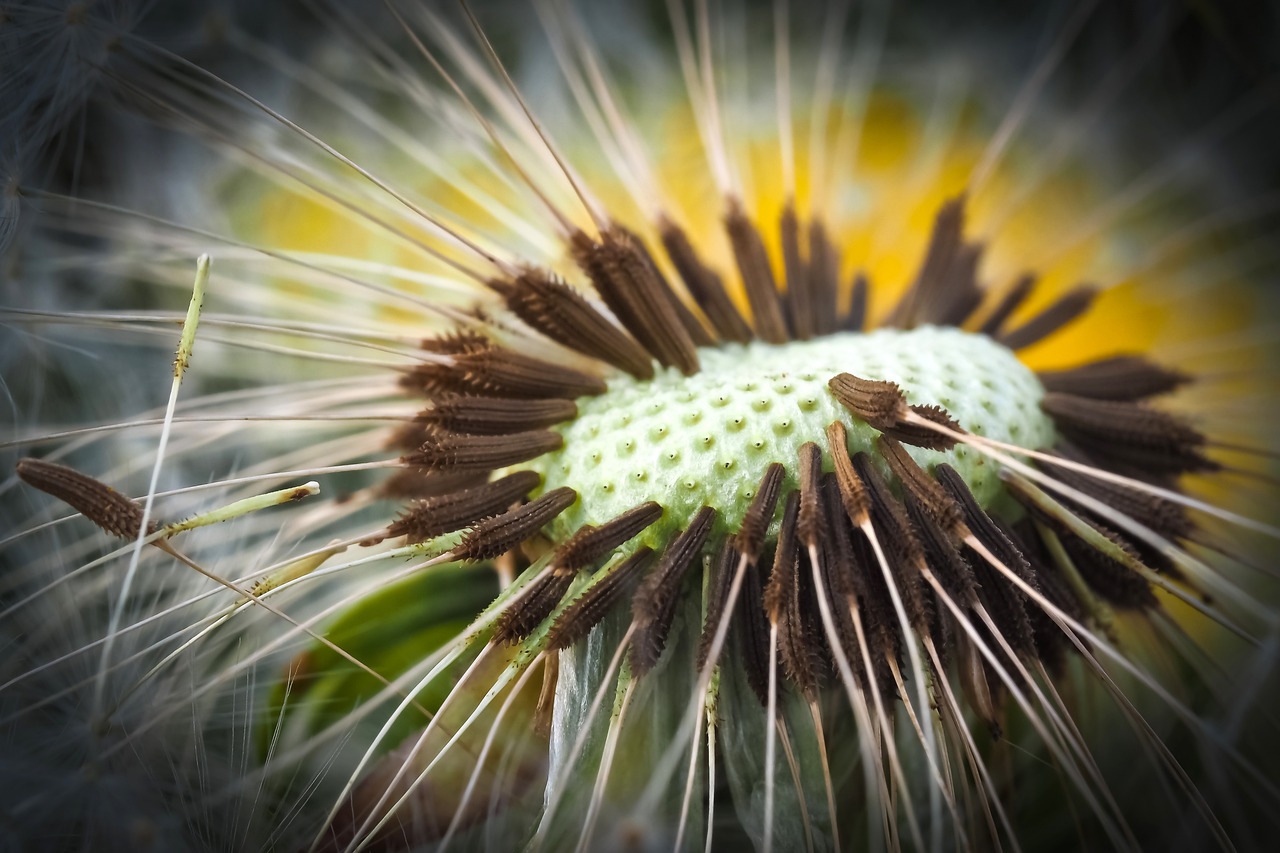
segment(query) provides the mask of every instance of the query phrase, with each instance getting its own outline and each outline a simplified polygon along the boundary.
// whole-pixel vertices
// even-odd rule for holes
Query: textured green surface
[[[769,462],[786,464],[792,487],[798,447],[811,440],[824,449],[824,468],[831,469],[823,430],[836,419],[848,427],[850,452],[874,451],[877,432],[852,416],[830,393],[827,380],[841,372],[899,383],[910,403],[943,405],[969,432],[1031,448],[1049,447],[1053,439],[1052,423],[1038,408],[1044,390],[1034,375],[1008,350],[987,337],[949,328],[924,327],[908,331],[885,329],[867,333],[846,333],[782,345],[731,345],[701,351],[702,372],[689,378],[667,369],[648,382],[625,376],[610,378],[608,394],[579,400],[579,418],[558,428],[565,437],[564,448],[524,465],[542,474],[546,491],[567,484],[578,491],[582,499],[559,518],[551,531],[556,540],[585,523],[599,524],[644,501],[658,500],[668,511],[639,541],[657,547],[706,503],[720,511],[720,530],[736,528]],[[959,447],[945,453],[910,448],[914,459],[928,467],[947,460],[959,471],[984,507],[997,502],[1003,493],[994,464],[969,448]]]

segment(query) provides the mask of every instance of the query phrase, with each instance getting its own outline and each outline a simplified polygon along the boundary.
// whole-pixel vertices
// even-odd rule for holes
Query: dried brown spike
[[[1002,344],[1012,350],[1019,350],[1035,344],[1057,332],[1087,312],[1098,293],[1097,289],[1088,285],[1081,285],[1065,294],[1053,303],[1018,327],[999,334],[996,339]]]
[[[868,519],[870,511],[870,499],[862,482],[854,469],[848,452],[847,433],[843,424],[837,421],[829,424],[826,431],[828,442],[828,447],[834,462],[835,473],[844,508],[850,522],[855,526],[861,527]]]
[[[922,425],[910,423],[903,423],[883,431],[884,435],[891,437],[903,443],[921,447],[926,449],[944,451],[953,448],[959,439],[938,432]],[[912,413],[924,419],[940,425],[955,433],[964,433],[960,426],[941,406],[913,405],[908,408]]]
[[[838,302],[840,257],[821,220],[813,220],[808,227],[809,248],[808,253],[808,281],[810,286],[814,329],[814,335],[826,335],[837,331],[840,313]]]
[[[493,639],[494,643],[515,644],[527,637],[547,619],[566,594],[573,580],[573,575],[562,576],[552,573],[545,573],[532,581],[527,591],[504,610],[497,620]]]
[[[934,307],[922,318],[922,322],[959,327],[969,318],[982,302],[983,291],[977,281],[977,270],[986,247],[980,243],[966,243],[959,250],[949,270]]]
[[[801,570],[808,562],[800,546],[798,523],[802,499],[800,493],[793,491],[787,497],[775,558],[763,598],[765,612],[778,629],[779,653],[788,677],[807,698],[813,699],[821,682],[824,655],[822,644],[814,642],[815,628],[812,585],[806,582],[807,573]]]
[[[1033,657],[1037,654],[1028,610],[1035,607],[1027,596],[976,551],[971,562],[978,585],[979,597],[1011,646],[1021,654]],[[974,537],[1006,567],[1026,583],[1036,588],[1036,579],[1026,558],[996,523],[980,506],[962,477],[949,465],[944,463],[937,468],[936,475],[940,484],[955,500],[964,513],[965,522]]]
[[[439,354],[454,355],[478,351],[491,347],[493,343],[483,335],[473,331],[459,329],[442,335],[425,338],[420,342],[420,348],[426,351]]]
[[[560,344],[612,365],[641,379],[653,378],[652,358],[632,337],[612,323],[574,289],[558,278],[537,269],[527,269],[520,273],[504,295],[508,307],[528,325]]]
[[[743,518],[738,532],[733,538],[733,545],[742,554],[747,556],[749,561],[755,561],[758,557],[777,503],[786,469],[779,463],[775,462],[768,466],[756,494]]]
[[[955,537],[942,528],[923,503],[908,490],[904,495],[904,505],[912,527],[918,538],[930,568],[951,597],[962,604],[977,600],[977,591],[972,569],[961,554]]]
[[[1062,572],[1047,552],[1031,518],[1026,516],[1015,529],[995,518],[991,519],[1027,562],[1040,592],[1049,602],[1077,621],[1082,621],[1085,617],[1080,603],[1062,576]],[[1039,604],[1031,603],[1026,608],[1033,632],[1033,638],[1039,657],[1054,675],[1060,675],[1068,652],[1075,650],[1052,617]]]
[[[600,378],[569,368],[519,354],[496,345],[481,336],[467,333],[423,341],[423,348],[451,356],[452,364],[420,364],[402,378],[402,386],[425,392],[431,396],[447,393],[523,398],[527,399],[554,398],[570,399],[604,393],[608,387]]]
[[[718,335],[724,340],[747,344],[753,337],[752,331],[725,290],[720,276],[703,264],[684,231],[669,220],[664,220],[660,225],[660,236],[668,256],[680,275],[691,295],[708,319]]]
[[[559,615],[549,631],[547,639],[548,648],[553,651],[569,648],[585,637],[631,589],[640,578],[644,570],[650,563],[654,553],[648,546],[642,546],[633,554],[623,559],[618,565],[600,570],[608,574],[597,581]]]
[[[797,524],[800,501],[798,491],[789,493],[786,500],[771,572],[766,586],[763,601],[766,614],[771,622],[778,623],[785,617],[786,606],[790,596],[790,586],[795,580],[794,565],[800,558],[800,545],[797,535]]]
[[[611,227],[602,234],[599,243],[580,230],[571,236],[571,251],[580,268],[586,273],[606,303],[623,324],[661,364],[678,367],[686,376],[699,371],[696,348],[673,305],[676,298],[658,271],[653,268],[630,234],[621,228]]]
[[[1131,465],[1137,465],[1156,473],[1176,473],[1218,470],[1220,466],[1202,453],[1206,440],[1203,435],[1176,416],[1139,403],[1097,400],[1050,391],[1042,400],[1041,408],[1054,419],[1055,425],[1067,439],[1080,446],[1091,454],[1107,458],[1115,457]]]
[[[797,523],[797,533],[799,540],[806,548],[816,546],[820,539],[823,519],[819,493],[819,487],[822,470],[821,450],[814,442],[807,442],[799,448],[799,515]]]
[[[1036,374],[1046,390],[1095,399],[1132,402],[1170,392],[1192,380],[1188,374],[1155,364],[1139,356],[1117,356],[1094,361],[1068,370],[1042,371]]]
[[[1023,273],[1015,282],[1007,293],[999,300],[978,329],[980,333],[995,337],[999,330],[1013,313],[1030,295],[1034,289],[1037,280],[1035,275],[1031,273]]]
[[[892,494],[880,473],[866,453],[857,453],[853,459],[854,467],[866,487],[871,505],[871,520],[892,570],[911,625],[919,633],[926,633],[929,620],[923,594],[923,582],[919,574],[920,569],[926,565],[923,553],[900,503]]]
[[[502,512],[537,486],[542,478],[532,471],[520,471],[496,481],[454,493],[416,501],[388,527],[386,537],[407,536],[410,543],[421,542],[436,536],[457,530],[482,518]]]
[[[881,431],[894,428],[904,418],[909,410],[905,399],[898,385],[893,382],[863,379],[848,373],[841,373],[829,380],[829,387],[839,402],[857,417],[876,429]]]
[[[764,707],[768,704],[769,629],[765,619],[762,603],[762,586],[759,568],[754,564],[748,564],[741,592],[738,598],[731,626],[731,634],[740,653],[744,674],[748,684]]]
[[[562,487],[545,494],[522,506],[478,523],[470,529],[453,552],[458,561],[468,560],[477,561],[495,558],[515,547],[533,535],[577,500],[577,494],[572,488]]]
[[[633,620],[636,630],[629,653],[629,660],[632,672],[637,677],[649,671],[657,662],[664,647],[673,618],[680,588],[689,568],[701,550],[711,531],[716,515],[715,509],[703,506],[695,516],[689,526],[667,546],[656,568],[645,578],[633,600],[632,607]]]
[[[720,551],[712,577],[705,619],[699,639],[696,658],[698,672],[704,671],[707,667],[712,645],[720,622],[724,617],[729,595],[741,556],[731,543],[725,542]]]
[[[66,466],[33,458],[24,458],[17,463],[16,472],[25,483],[66,503],[104,531],[126,539],[134,539],[139,536],[144,508],[135,501],[96,479]],[[159,526],[153,521],[148,528],[148,534]]]
[[[778,296],[778,289],[763,241],[755,225],[747,216],[738,202],[732,200],[725,217],[725,225],[753,315],[755,331],[766,342],[777,344],[784,343],[789,339]]]
[[[961,196],[944,202],[937,212],[927,250],[916,276],[886,320],[885,326],[908,328],[930,321],[937,308],[937,301],[945,296],[947,286],[953,282],[949,274],[963,245],[964,212],[965,198]]]
[[[788,202],[781,213],[780,232],[786,288],[784,302],[792,336],[800,340],[809,340],[815,336],[817,323],[809,267],[801,253],[800,242],[800,226],[793,203]]]
[[[1187,539],[1195,533],[1195,525],[1184,507],[1165,498],[1130,487],[1100,479],[1070,468],[1046,460],[1036,464],[1061,482],[1098,500],[1169,539]],[[1087,459],[1069,445],[1058,445],[1056,453],[1071,461],[1087,464]]]
[[[857,599],[865,582],[860,576],[866,563],[859,560],[868,546],[864,537],[859,537],[859,544],[855,546],[848,520],[845,516],[836,475],[828,474],[823,477],[821,492],[825,522],[823,527],[822,558],[823,578],[833,625],[840,647],[859,680],[865,685],[865,672],[850,611],[850,607],[858,607]]]
[[[1073,535],[1065,534],[1061,538],[1063,546],[1075,567],[1091,590],[1117,608],[1128,610],[1145,610],[1158,607],[1159,603],[1149,583],[1143,576],[1107,555],[1101,553],[1084,541]],[[1123,547],[1124,542],[1109,531],[1101,530],[1104,534]]]
[[[629,235],[636,249],[648,266],[660,280],[665,291],[669,296],[668,301],[696,347],[714,346],[719,342],[708,328],[694,313],[680,296],[663,273],[657,261],[650,251],[646,242],[633,232],[615,224],[615,229],[622,231]]]
[[[487,472],[438,472],[428,473],[416,468],[400,469],[377,487],[377,497],[393,500],[415,500],[441,496],[482,485],[486,482],[488,476]],[[421,437],[412,446],[413,450],[422,443]]]
[[[555,550],[552,563],[557,573],[572,573],[589,566],[629,540],[659,519],[665,510],[658,503],[651,501],[637,506],[598,526],[585,525]]]
[[[578,406],[571,400],[553,398],[540,400],[454,395],[445,395],[432,401],[432,406],[419,414],[418,420],[434,427],[451,432],[475,435],[503,435],[552,426],[576,417]],[[422,444],[428,437],[424,434],[418,444]]]
[[[526,461],[563,447],[563,437],[558,433],[545,429],[496,436],[478,436],[436,431],[428,437],[417,453],[407,455],[402,459],[407,463],[431,471],[475,471],[492,470]]]
[[[839,328],[848,331],[862,331],[866,322],[868,297],[870,285],[869,280],[865,272],[860,270],[854,274],[850,287],[850,300],[848,309],[839,322]]]
[[[915,462],[898,441],[883,434],[878,440],[878,445],[893,474],[901,481],[905,489],[917,499],[933,520],[947,535],[960,538],[967,534],[960,507],[934,479]]]

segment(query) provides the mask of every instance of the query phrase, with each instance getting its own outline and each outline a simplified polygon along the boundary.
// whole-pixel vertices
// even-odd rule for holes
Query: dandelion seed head
[[[1247,681],[1266,679],[1274,636],[1274,583],[1233,561],[1263,562],[1275,505],[1267,420],[1246,415],[1273,407],[1264,364],[1278,345],[1243,233],[1266,221],[1233,210],[1202,147],[1126,164],[1110,92],[1143,68],[1141,47],[1076,101],[1070,89],[1109,19],[1070,9],[1001,53],[1004,32],[937,36],[904,10],[672,4],[665,14],[625,2],[591,9],[551,2],[460,11],[404,2],[381,16],[319,3],[320,27],[292,40],[233,16],[170,54],[116,26],[109,65],[120,180],[60,196],[27,178],[10,195],[38,201],[39,225],[16,270],[59,289],[12,301],[26,352],[52,355],[40,378],[10,383],[35,425],[18,436],[26,482],[87,512],[83,519],[9,481],[21,568],[2,581],[0,625],[18,653],[0,667],[0,717],[15,737],[38,732],[6,778],[48,768],[28,799],[47,816],[77,802],[66,836],[162,849],[180,835],[202,848],[731,849],[810,849],[1061,843],[1136,846],[1170,836],[1248,845],[1274,794],[1267,759],[1240,754],[1256,735]],[[194,355],[172,418],[162,396],[197,253],[216,261]],[[136,501],[155,501],[155,519],[234,516],[216,526],[170,531],[156,546],[107,552]],[[58,116],[105,84],[49,79],[22,84],[36,98],[53,85]],[[124,391],[116,401],[39,401],[38,384],[62,398],[60,373],[86,398],[97,374]],[[60,25],[89,28],[104,10],[86,3]],[[121,411],[122,423],[82,426],[100,406]],[[111,282],[71,301],[64,281]],[[1249,125],[1232,111],[1205,138]],[[110,515],[77,499],[112,496]],[[274,488],[308,499],[275,507]]]

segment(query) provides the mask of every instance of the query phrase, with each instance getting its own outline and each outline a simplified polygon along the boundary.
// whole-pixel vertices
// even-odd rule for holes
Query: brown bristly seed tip
[[[823,645],[816,641],[812,585],[807,582],[808,574],[804,569],[809,563],[804,551],[799,519],[805,499],[794,490],[787,497],[774,562],[764,596],[764,606],[769,618],[778,628],[779,653],[788,677],[807,699],[814,699],[821,684],[824,667]]]
[[[752,312],[756,335],[768,343],[779,344],[787,342],[788,336],[778,297],[778,289],[763,240],[757,228],[736,200],[731,200],[725,216],[725,224],[736,261]]]
[[[477,561],[496,558],[515,547],[533,535],[577,500],[577,494],[572,488],[562,487],[545,494],[519,507],[477,523],[466,533],[461,542],[452,552],[455,559]]]
[[[1119,512],[1170,539],[1189,539],[1196,531],[1196,526],[1183,506],[1165,498],[1124,485],[1102,480],[1049,460],[1042,460],[1036,464],[1059,481],[1100,501]],[[1087,463],[1087,459],[1068,445],[1059,445],[1055,452],[1066,460],[1078,463]]]
[[[950,535],[962,538],[966,533],[961,510],[956,503],[936,481],[911,458],[901,443],[885,434],[878,438],[878,445],[893,474],[901,481],[905,489],[914,496],[937,524]]]
[[[500,644],[515,644],[526,638],[546,620],[563,598],[573,581],[573,575],[561,575],[551,572],[545,572],[531,582],[524,594],[505,609],[496,622],[493,642]]]
[[[849,520],[855,527],[861,527],[869,518],[870,502],[864,485],[854,469],[848,450],[846,429],[842,423],[835,421],[828,425],[826,432],[828,441],[828,448],[833,460],[841,500]]]
[[[1022,274],[999,300],[976,330],[991,337],[996,337],[999,330],[1009,318],[1034,291],[1037,279],[1033,273],[1028,272]]]
[[[859,332],[864,330],[866,319],[868,298],[870,285],[866,272],[858,271],[854,276],[850,288],[849,306],[847,312],[840,320],[839,326],[842,330]]]
[[[1142,468],[1156,474],[1174,474],[1220,470],[1220,466],[1202,453],[1206,437],[1178,417],[1141,403],[1093,399],[1050,391],[1041,402],[1041,409],[1052,417],[1058,430],[1070,441],[1093,456]]]
[[[858,546],[854,544],[850,523],[845,515],[836,475],[825,474],[822,483],[822,500],[825,519],[823,553],[824,584],[838,643],[860,682],[865,686],[867,682],[850,608],[856,606],[859,598],[866,600],[865,588],[866,582],[860,567],[870,565],[863,552],[869,547],[864,538],[860,536]]]
[[[808,229],[809,246],[808,267],[808,277],[813,307],[815,335],[828,335],[838,330],[840,317],[839,282],[840,255],[821,220],[810,221]]]
[[[1022,655],[1036,657],[1036,646],[1029,613],[1038,607],[982,556],[975,553],[971,562],[979,596],[1010,645]],[[1038,588],[1036,575],[1025,555],[993,519],[980,506],[960,474],[944,462],[934,471],[938,483],[953,500],[962,513],[969,534],[980,543],[1008,569],[1034,588]]]
[[[664,513],[663,507],[656,502],[650,501],[637,506],[598,526],[585,525],[557,548],[551,562],[556,573],[570,574],[589,566],[634,537],[659,519]]]
[[[406,536],[411,544],[460,529],[464,526],[505,511],[515,502],[537,487],[542,479],[536,472],[520,471],[495,481],[453,493],[416,501],[388,527],[386,538]]]
[[[460,434],[442,431],[428,432],[427,439],[416,453],[403,457],[403,461],[430,472],[473,471],[488,471],[524,462],[563,447],[563,437],[558,433],[546,429],[497,436]]]
[[[957,438],[906,420],[912,415],[937,424],[952,432],[959,433],[964,432],[942,407],[927,405],[909,405],[897,383],[886,381],[865,379],[842,372],[828,381],[829,387],[839,402],[858,418],[879,431],[901,442],[933,450],[949,450],[958,442]]]
[[[449,394],[433,399],[431,407],[418,414],[417,421],[448,432],[476,435],[504,435],[553,426],[576,417],[578,412],[576,404],[571,400],[554,398],[548,399],[531,399],[484,397]]]
[[[1143,611],[1159,607],[1159,602],[1149,582],[1140,574],[1070,533],[1062,533],[1060,538],[1064,549],[1073,565],[1090,589],[1117,609]],[[1123,550],[1130,551],[1130,546],[1112,531],[1095,525],[1100,532]]]
[[[793,203],[788,202],[782,211],[779,228],[784,267],[784,277],[786,288],[783,298],[791,334],[796,340],[809,340],[816,335],[816,308],[811,287],[809,266],[802,256],[800,245],[800,224]]]
[[[965,214],[965,199],[963,195],[946,201],[937,212],[928,246],[917,275],[886,320],[887,327],[911,328],[926,323],[939,323],[956,310],[958,303],[967,306],[961,317],[965,317],[981,295],[971,274],[978,258],[967,252],[963,237]]]
[[[890,566],[896,576],[907,614],[913,628],[922,634],[927,633],[927,614],[923,599],[922,581],[919,572],[926,564],[918,541],[912,530],[901,503],[894,497],[887,484],[867,453],[863,452],[854,456],[853,463],[859,477],[865,485],[870,501],[872,524],[878,532],[880,541]]]
[[[943,451],[952,449],[959,441],[958,437],[942,433],[922,425],[908,422],[883,432],[884,434],[906,444],[930,450]],[[910,410],[915,416],[943,427],[951,433],[960,434],[965,433],[958,422],[952,418],[943,407],[931,405],[911,405]]]
[[[738,533],[732,537],[732,545],[740,554],[745,555],[751,563],[758,559],[769,525],[772,520],[785,474],[785,469],[781,463],[774,462],[769,465],[741,523]]]
[[[820,448],[814,442],[807,442],[799,448],[799,513],[797,521],[797,533],[800,543],[807,548],[817,546],[822,522],[819,492],[819,482],[822,472],[822,461]]]
[[[898,385],[893,382],[863,379],[848,373],[841,373],[829,380],[829,387],[839,402],[857,417],[876,429],[882,431],[895,427],[906,415],[909,410],[905,399]]]
[[[640,379],[650,379],[654,376],[651,356],[626,332],[615,325],[589,303],[580,293],[558,278],[537,269],[526,269],[504,291],[507,307],[531,327],[564,346],[612,365]]]
[[[731,622],[731,633],[738,651],[738,659],[742,666],[747,683],[762,705],[768,707],[769,626],[766,619],[762,599],[763,589],[759,567],[752,563],[747,567],[742,587]]]
[[[143,509],[137,502],[98,480],[69,467],[33,458],[24,458],[17,463],[16,473],[27,484],[60,500],[79,512],[98,527],[111,534],[127,539],[137,538],[141,529]],[[153,520],[148,528],[148,534],[159,527]]]
[[[585,637],[634,586],[652,561],[654,552],[646,546],[641,546],[635,553],[623,559],[619,565],[603,569],[607,574],[596,582],[571,604],[563,610],[551,627],[547,639],[548,647],[552,652],[568,648]]]
[[[1074,368],[1039,372],[1037,376],[1047,391],[1103,400],[1133,402],[1168,393],[1190,382],[1192,378],[1189,374],[1153,363],[1139,356],[1116,356],[1087,363]]]
[[[996,337],[997,341],[1012,350],[1020,350],[1036,344],[1054,334],[1087,312],[1100,291],[1095,287],[1088,285],[1080,285],[1067,293],[1018,327],[999,333]]]
[[[675,367],[686,375],[698,373],[699,365],[696,347],[682,319],[677,298],[645,252],[640,249],[640,241],[620,226],[612,226],[602,233],[598,242],[581,230],[570,236],[570,248],[575,260],[609,307],[631,334],[663,365]]]
[[[685,232],[668,219],[660,224],[660,238],[668,256],[691,294],[716,332],[723,340],[745,344],[754,338],[753,332],[726,292],[721,277],[702,262]]]
[[[409,388],[424,391],[432,396],[449,393],[533,399],[550,398],[572,399],[605,393],[607,386],[601,378],[576,370],[520,354],[499,346],[482,335],[471,332],[457,332],[443,337],[424,339],[422,349],[450,358],[451,364],[420,364],[403,376],[402,384]]]
[[[721,547],[712,576],[703,627],[698,644],[696,660],[696,667],[699,672],[705,671],[708,665],[715,634],[721,621],[724,617],[733,578],[736,572],[741,556],[730,541],[726,541]]]
[[[651,670],[661,656],[679,599],[679,591],[688,570],[696,559],[711,532],[717,513],[713,508],[704,506],[695,515],[689,526],[667,545],[655,569],[643,581],[632,602],[632,617],[636,630],[629,653],[629,661],[633,675],[638,677]]]

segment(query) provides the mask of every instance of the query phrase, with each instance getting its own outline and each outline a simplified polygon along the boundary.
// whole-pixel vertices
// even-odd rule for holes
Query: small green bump
[[[716,408],[721,408],[727,405],[730,401],[730,396],[722,393],[711,395],[710,400],[711,405]]]
[[[682,419],[686,425],[693,425],[701,421],[703,416],[701,410],[693,409],[685,413]]]

